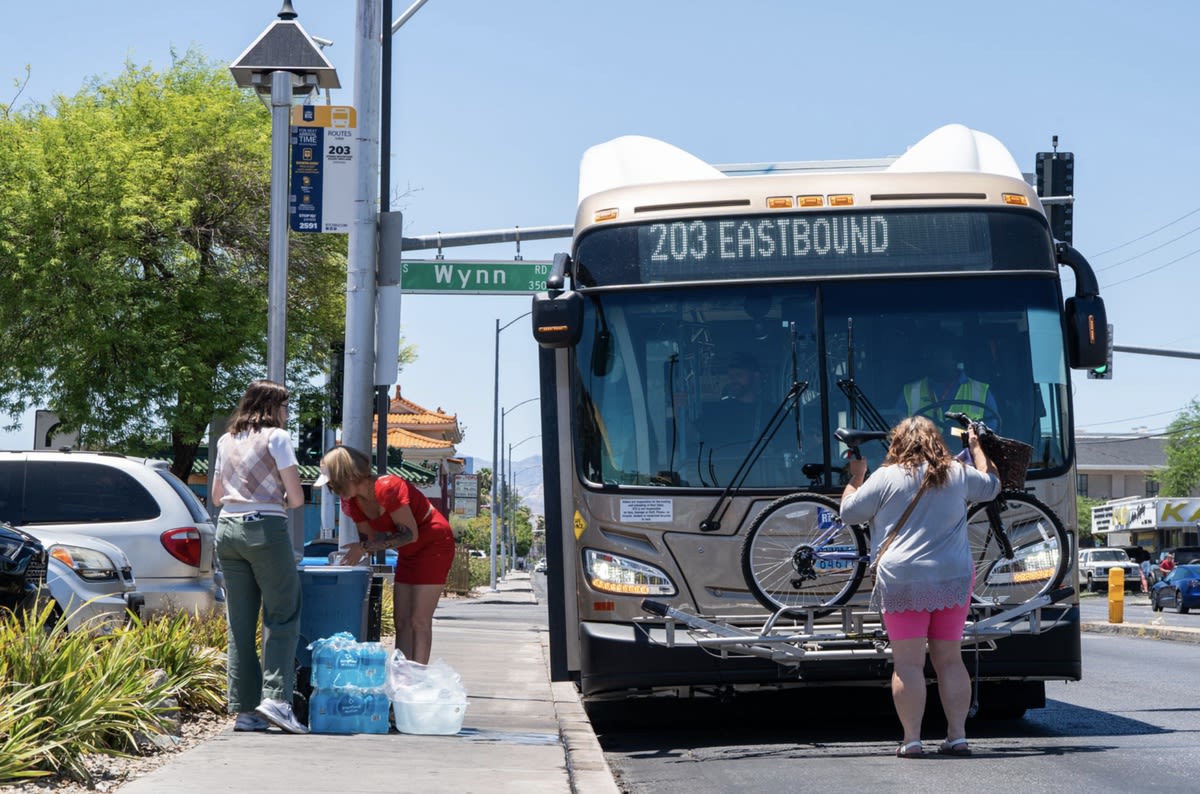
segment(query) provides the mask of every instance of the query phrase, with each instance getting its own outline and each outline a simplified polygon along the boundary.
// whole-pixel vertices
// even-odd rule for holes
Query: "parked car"
[[[1140,565],[1142,562],[1150,560],[1152,555],[1148,550],[1140,546],[1120,546],[1119,548],[1123,549],[1134,563]]]
[[[1138,593],[1141,589],[1140,569],[1129,557],[1123,549],[1114,546],[1079,550],[1078,558],[1080,578],[1089,592],[1095,592],[1101,588],[1107,590],[1109,569],[1118,568],[1124,571],[1124,590]]]
[[[1172,606],[1179,614],[1187,614],[1191,608],[1200,607],[1200,564],[1177,565],[1163,580],[1156,583],[1151,589],[1150,595],[1152,610],[1161,611],[1167,606]]]
[[[15,612],[36,609],[46,582],[47,570],[47,553],[41,542],[29,534],[4,523],[0,523],[0,608]]]
[[[66,531],[48,530],[35,527],[28,531],[43,543],[48,555],[46,585],[54,605],[53,620],[66,620],[68,631],[84,629],[102,634],[126,623],[131,615],[140,615],[144,604],[144,596],[136,590],[136,582],[128,558],[120,548],[102,539]]]
[[[534,571],[538,573],[546,573],[548,569],[548,564],[546,558],[542,558],[535,564]]]
[[[145,600],[144,611],[148,615],[170,610],[209,611],[217,602],[214,523],[194,493],[167,469],[166,463],[108,453],[42,450],[0,452],[0,519],[28,531],[67,531],[101,538],[122,549],[130,562]]]

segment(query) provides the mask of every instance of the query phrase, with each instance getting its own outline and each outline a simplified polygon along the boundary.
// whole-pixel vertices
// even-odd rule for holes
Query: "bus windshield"
[[[1034,447],[1031,478],[1039,471],[1061,474],[1069,456],[1067,376],[1060,316],[1061,297],[1055,274],[1030,272],[1021,277],[975,274],[968,278],[921,278],[758,284],[743,282],[589,292],[586,297],[584,332],[573,358],[574,441],[579,475],[590,487],[785,488],[838,489],[842,483],[843,450],[832,435],[838,426],[885,430],[906,415],[923,414],[942,426],[952,453],[963,445],[945,411],[962,411]],[[874,469],[887,451],[881,441],[862,448]]]

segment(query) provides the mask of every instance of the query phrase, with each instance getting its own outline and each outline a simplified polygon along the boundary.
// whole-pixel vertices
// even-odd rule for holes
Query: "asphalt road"
[[[731,704],[661,700],[631,705],[596,717],[601,745],[623,792],[700,794],[743,790],[806,791],[834,785],[840,790],[1050,792],[1143,790],[1194,790],[1196,777],[1194,758],[1199,707],[1194,678],[1196,648],[1194,644],[1085,633],[1083,637],[1084,681],[1047,684],[1047,708],[1030,711],[1022,721],[972,722],[970,730],[975,756],[969,759],[932,757],[910,762],[893,757],[899,730],[886,693],[793,692],[740,699]],[[1085,614],[1107,615],[1107,603],[1102,597],[1085,599]],[[925,736],[931,744],[944,734],[936,719],[927,719]],[[1140,605],[1129,603],[1133,615]]]

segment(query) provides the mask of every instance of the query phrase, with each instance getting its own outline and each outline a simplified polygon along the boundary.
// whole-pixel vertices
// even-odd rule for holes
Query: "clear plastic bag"
[[[443,660],[439,658],[425,665],[407,659],[401,651],[393,650],[388,662],[385,690],[391,699],[409,702],[449,702],[466,703],[467,694],[459,674]]]
[[[424,734],[454,734],[461,729],[467,703],[467,693],[459,675],[446,662],[439,658],[426,665],[408,660],[400,650],[393,650],[388,662],[385,691],[392,702],[397,729],[405,733]]]

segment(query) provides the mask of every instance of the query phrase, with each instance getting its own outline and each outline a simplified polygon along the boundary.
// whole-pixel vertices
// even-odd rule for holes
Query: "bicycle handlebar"
[[[976,434],[982,437],[995,435],[994,431],[981,420],[975,420],[965,413],[959,412],[945,412],[944,417],[949,420],[956,421],[964,428],[974,427]]]

